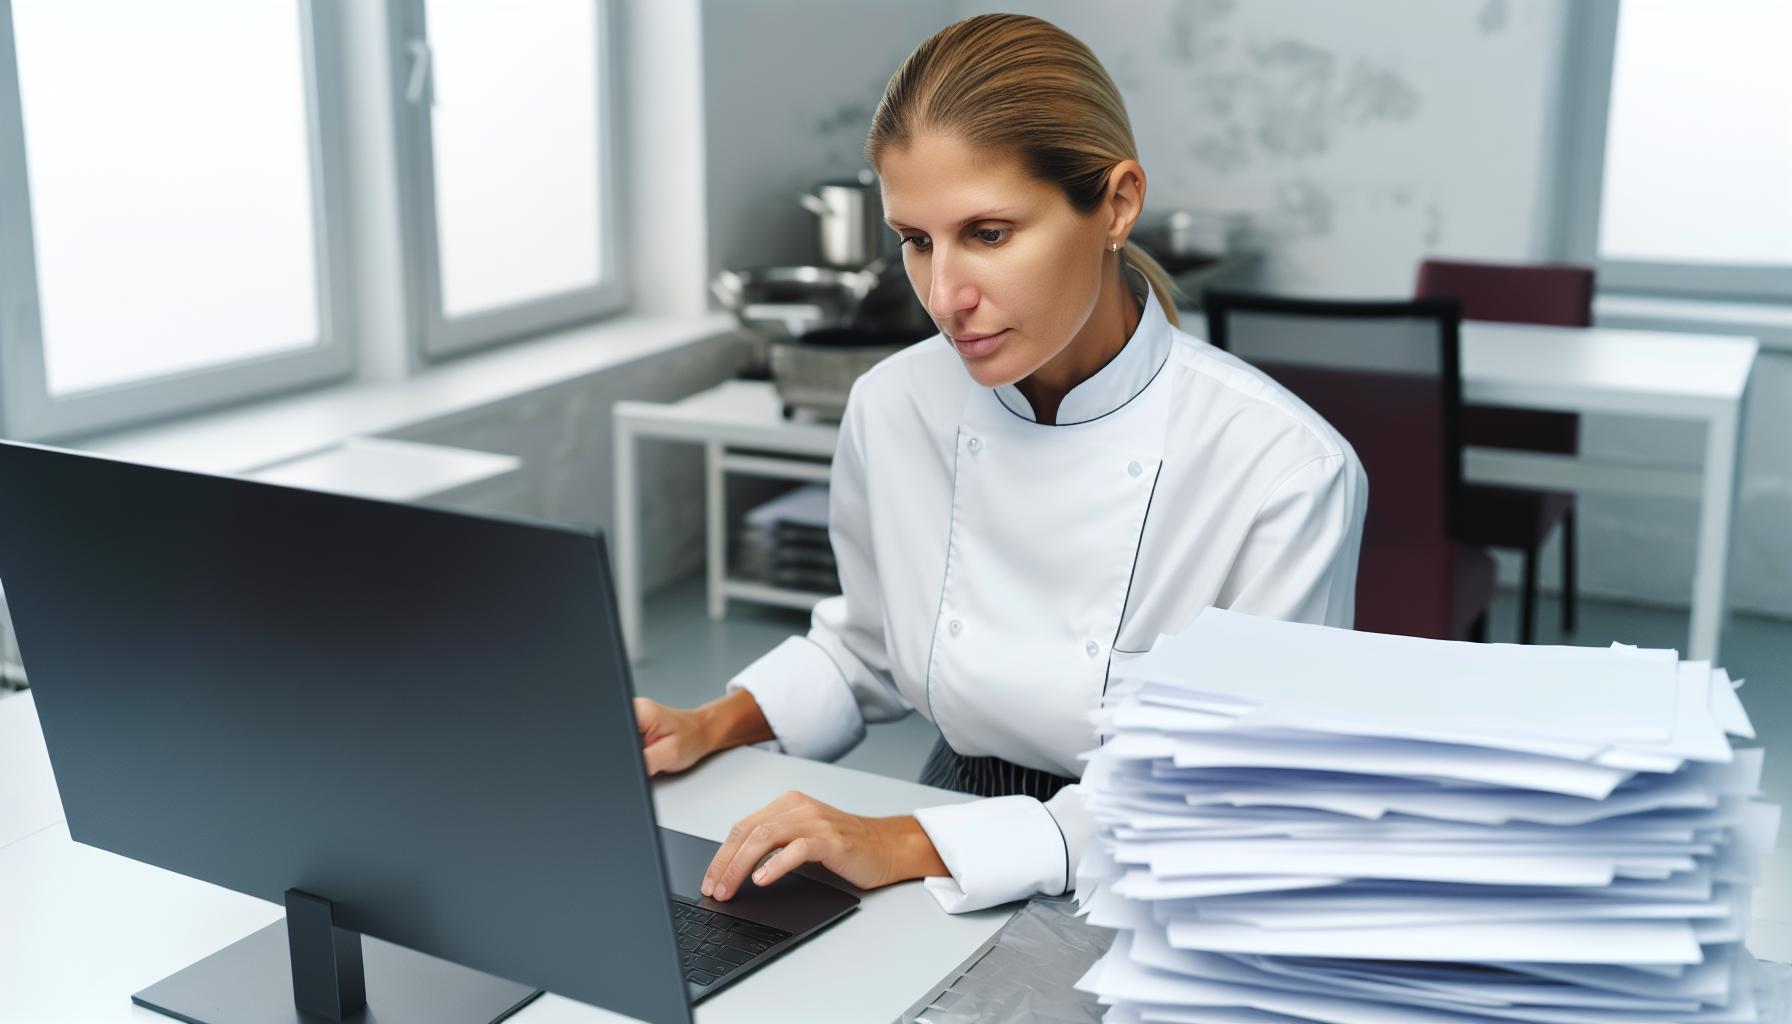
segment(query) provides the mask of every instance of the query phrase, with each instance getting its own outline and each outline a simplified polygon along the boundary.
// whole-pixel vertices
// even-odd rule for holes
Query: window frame
[[[348,376],[354,368],[350,224],[345,112],[343,100],[339,13],[328,0],[296,0],[294,15],[299,18],[306,108],[319,337],[305,349],[237,360],[59,396],[49,392],[37,276],[20,84],[11,0],[0,0],[0,432],[11,438],[39,440],[85,434],[304,387]]]
[[[616,4],[608,0],[587,0],[595,6],[597,72],[592,85],[596,89],[598,197],[601,224],[599,264],[607,274],[594,284],[451,319],[444,312],[436,202],[433,133],[430,112],[433,99],[433,52],[429,47],[424,0],[392,0],[388,7],[390,89],[398,181],[402,262],[405,268],[405,300],[412,358],[420,362],[434,361],[625,312],[630,296],[625,256],[628,229],[623,202],[621,26]],[[420,78],[419,99],[411,100],[412,77]],[[428,62],[421,73],[416,69],[419,58]]]
[[[1557,248],[1566,259],[1596,267],[1600,289],[1713,299],[1783,301],[1792,300],[1792,265],[1721,264],[1601,258],[1598,248],[1603,194],[1607,133],[1612,95],[1621,0],[1578,0],[1570,6],[1563,50],[1569,130],[1563,138],[1566,185],[1557,212]]]

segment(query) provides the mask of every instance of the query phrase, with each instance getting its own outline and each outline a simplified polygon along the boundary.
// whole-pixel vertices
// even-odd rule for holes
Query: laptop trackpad
[[[747,879],[738,894],[724,903],[699,896],[703,875],[721,844],[661,827],[660,836],[672,892],[698,903],[701,907],[799,934],[834,918],[858,902],[847,883],[818,865],[809,865],[763,888]],[[834,880],[830,883],[817,880],[815,875]]]

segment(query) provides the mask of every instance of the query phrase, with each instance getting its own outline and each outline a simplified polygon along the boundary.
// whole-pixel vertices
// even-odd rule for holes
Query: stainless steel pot
[[[803,207],[818,217],[818,234],[820,261],[825,265],[841,268],[861,268],[877,258],[882,226],[882,207],[878,186],[873,181],[828,181],[815,187],[814,193],[801,193],[798,198]]]

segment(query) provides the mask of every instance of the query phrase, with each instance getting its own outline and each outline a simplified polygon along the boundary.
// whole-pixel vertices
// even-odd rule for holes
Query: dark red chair
[[[1427,259],[1420,267],[1415,291],[1418,298],[1445,298],[1460,301],[1464,319],[1579,327],[1590,326],[1595,277],[1591,268],[1565,265],[1521,265]],[[1456,521],[1458,539],[1469,544],[1519,551],[1523,557],[1520,642],[1529,644],[1534,640],[1538,552],[1558,523],[1562,530],[1562,629],[1572,633],[1576,616],[1575,496],[1568,492],[1470,483],[1465,485]],[[1463,442],[1468,445],[1570,455],[1578,453],[1579,417],[1575,414],[1467,404],[1463,410]]]
[[[1494,561],[1485,549],[1455,541],[1449,526],[1461,491],[1459,311],[1455,302],[1332,302],[1286,299],[1210,289],[1203,298],[1211,342],[1264,370],[1327,420],[1354,447],[1369,479],[1369,500],[1359,561],[1355,625],[1359,630],[1443,639],[1486,639],[1486,616],[1495,590]]]

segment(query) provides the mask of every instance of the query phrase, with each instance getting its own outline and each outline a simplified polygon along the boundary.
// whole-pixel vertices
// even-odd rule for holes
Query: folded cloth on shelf
[[[1393,637],[1266,620],[1209,608],[1189,629],[1114,667],[1114,682],[1094,718],[1103,743],[1088,755],[1083,781],[1097,837],[1078,869],[1078,898],[1093,923],[1118,930],[1113,947],[1078,983],[1109,1006],[1108,1021],[1466,1022],[1749,1024],[1777,1019],[1785,979],[1758,966],[1744,949],[1752,887],[1777,833],[1778,808],[1758,800],[1762,751],[1732,749],[1730,737],[1754,734],[1728,675],[1704,662],[1682,662],[1670,651],[1489,645]]]
[[[730,562],[732,574],[739,578],[817,594],[831,594],[840,592],[837,563],[827,534],[828,488],[824,483],[798,487],[756,506],[743,517]]]

